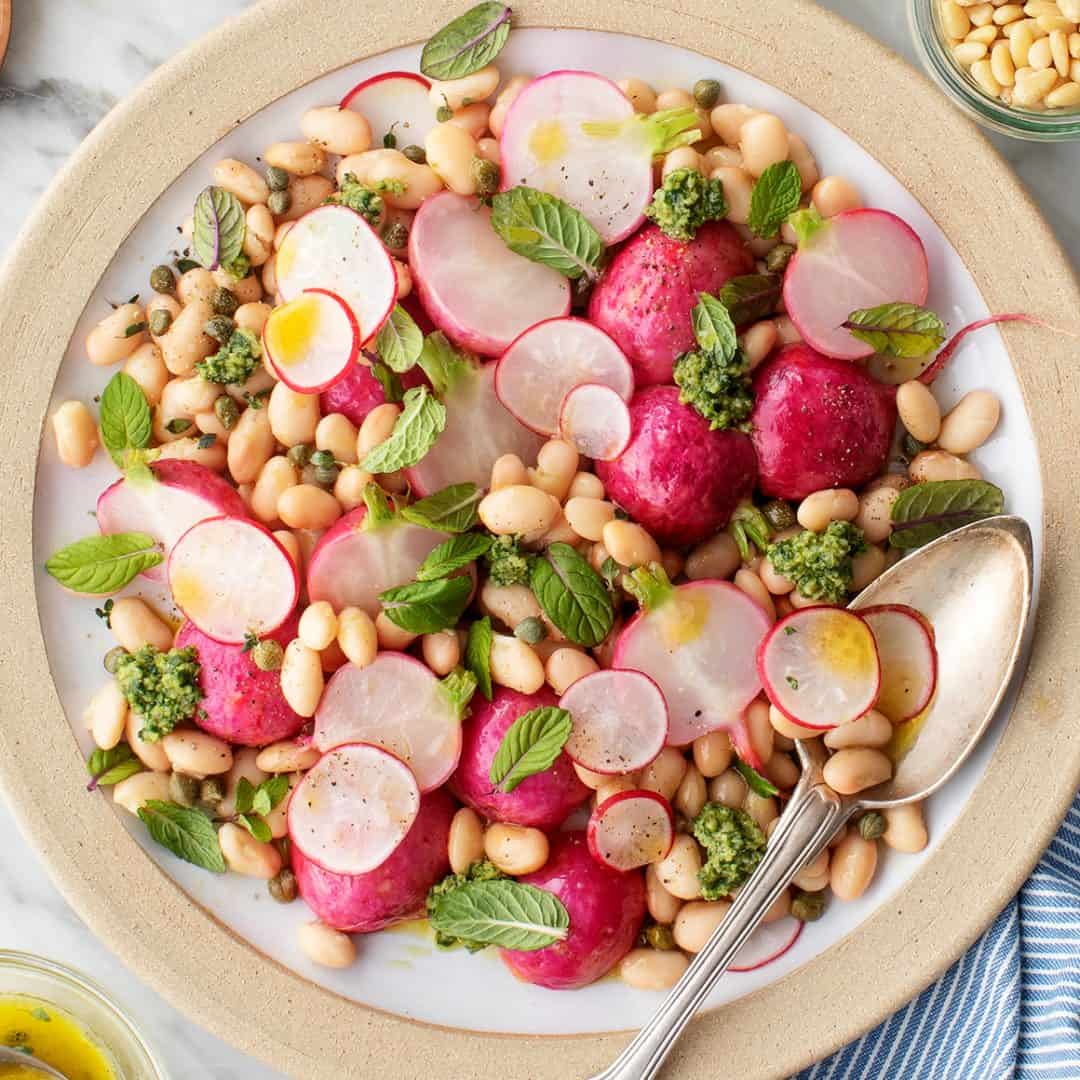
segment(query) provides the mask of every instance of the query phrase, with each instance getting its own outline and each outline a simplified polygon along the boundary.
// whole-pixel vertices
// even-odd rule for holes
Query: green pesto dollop
[[[727,896],[747,880],[762,858],[766,844],[765,834],[750,815],[742,810],[711,802],[705,805],[692,822],[693,835],[705,850],[706,860],[699,874],[703,899],[716,900]]]
[[[206,381],[221,384],[242,384],[251,376],[261,359],[261,346],[257,337],[251,332],[241,328],[233,330],[226,343],[214,354],[199,362],[195,366],[200,376]]]
[[[672,171],[654,193],[653,198],[645,213],[665,234],[682,241],[691,241],[705,221],[723,219],[728,209],[721,181],[707,179],[695,169],[684,168]]]
[[[766,553],[773,568],[781,575],[795,582],[798,591],[804,598],[835,603],[842,602],[852,587],[852,558],[868,548],[862,531],[850,522],[832,521],[822,534],[806,530],[794,536],[770,545]]]
[[[203,695],[198,682],[200,668],[195,647],[175,648],[163,652],[150,645],[144,646],[122,658],[117,665],[116,676],[120,689],[134,712],[143,718],[144,724],[140,737],[145,741],[154,742],[172,731],[181,723],[192,717]]]
[[[449,874],[429,889],[426,900],[426,911],[429,916],[433,913],[438,902],[443,896],[470,882],[496,880],[507,876],[486,858],[471,864],[464,874]],[[473,952],[486,948],[486,943],[481,943],[435,931],[436,944],[442,948],[452,948],[460,945]]]
[[[749,362],[741,350],[736,349],[732,356],[726,357],[718,350],[694,350],[681,355],[674,365],[674,380],[680,391],[679,402],[691,405],[715,429],[749,430],[748,418],[753,409],[754,401],[749,374]]]
[[[493,544],[485,557],[489,570],[489,577],[492,583],[498,586],[504,586],[528,583],[530,575],[529,556],[521,550],[519,538],[507,535],[496,537]]]

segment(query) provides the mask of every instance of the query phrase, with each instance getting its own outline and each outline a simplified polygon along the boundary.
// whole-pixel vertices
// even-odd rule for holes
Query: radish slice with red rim
[[[363,742],[383,747],[404,761],[413,772],[422,793],[435,789],[448,778],[457,765],[462,746],[461,711],[440,681],[423,663],[400,652],[381,652],[372,663],[361,669],[350,663],[338,669],[327,684],[315,716],[313,743],[322,752],[344,743]]]
[[[728,969],[735,972],[748,972],[760,968],[784,955],[796,942],[800,936],[805,924],[792,916],[787,916],[777,921],[759,926],[738,951]]]
[[[920,612],[905,605],[894,604],[863,608],[859,613],[869,626],[874,637],[881,665],[881,686],[875,707],[896,724],[919,715],[931,701],[936,687],[937,675],[937,657],[932,626]]]
[[[397,277],[390,255],[375,232],[359,214],[344,205],[324,204],[308,212],[296,220],[278,249],[275,264],[277,287],[283,301],[292,301],[308,289],[331,291],[350,308],[354,316],[362,343],[373,337],[388,317],[397,299]]]
[[[794,611],[776,623],[759,647],[757,661],[760,679],[771,702],[791,721],[813,729],[826,730],[856,719],[873,707],[881,685],[881,668],[873,633],[860,615],[848,610],[826,606],[815,606]]]
[[[571,443],[583,455],[594,460],[608,461],[616,459],[626,448],[631,438],[631,418],[627,403],[609,386],[588,383],[574,388],[565,397],[560,414],[560,432],[562,437]]]
[[[650,677],[638,671],[609,669],[594,672],[571,684],[558,703],[572,715],[573,727],[564,749],[568,756],[580,765],[596,773],[622,775],[644,768],[655,759],[665,745],[668,733],[668,709],[660,689]]]
[[[351,308],[335,293],[315,288],[307,289],[296,298],[274,309],[267,320],[263,332],[263,346],[274,372],[290,388],[301,393],[316,393],[326,389],[346,376],[357,359],[360,345],[359,329]]]
[[[392,854],[407,835],[420,809],[420,792],[416,780],[408,766],[386,750],[369,744],[356,743],[339,746],[323,755],[294,790],[287,810],[290,839],[304,855],[328,872],[355,876],[376,869]]]
[[[426,135],[437,125],[436,108],[429,99],[430,81],[417,73],[400,71],[382,73],[363,81],[349,91],[340,102],[340,109],[351,108],[364,116],[371,128],[373,146],[382,146],[385,135],[392,131],[399,147],[414,145],[423,146]]]
[[[625,355],[611,337],[592,324],[580,318],[567,317],[548,320],[528,329],[515,340],[498,361],[495,386],[499,399],[522,423],[542,435],[553,436],[559,431],[561,408],[568,393],[582,384],[602,384],[611,388],[622,401],[629,401],[634,389],[633,370]]]
[[[299,597],[299,579],[295,565],[286,550],[266,528],[250,520],[234,517],[215,517],[196,523],[175,543],[168,560],[168,581],[174,602],[198,629],[220,643],[241,644],[249,634],[266,635],[280,627],[294,610]]]
[[[670,804],[662,795],[650,790],[631,790],[616,793],[597,806],[590,816],[587,828],[587,842],[590,853],[597,861],[616,870],[626,872],[664,859],[672,849],[675,835],[675,820]]]

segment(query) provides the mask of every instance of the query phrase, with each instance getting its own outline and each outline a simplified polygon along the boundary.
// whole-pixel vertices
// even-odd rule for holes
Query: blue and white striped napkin
[[[1080,1080],[1080,794],[1031,877],[983,936],[942,978],[888,1020],[831,1057],[799,1074],[799,1080]]]

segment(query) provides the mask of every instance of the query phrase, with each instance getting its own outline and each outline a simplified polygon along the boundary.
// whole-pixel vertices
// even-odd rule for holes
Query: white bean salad
[[[495,65],[510,28],[509,9],[482,3],[434,35],[417,72],[389,71],[361,83],[341,101],[310,109],[254,164],[221,159],[183,226],[185,251],[150,272],[150,292],[106,313],[84,342],[89,362],[113,369],[97,409],[68,400],[50,418],[60,461],[83,469],[103,446],[121,473],[97,500],[98,532],[55,553],[47,569],[67,590],[99,598],[116,643],[103,660],[108,678],[87,706],[91,779],[174,854],[206,869],[263,879],[275,901],[308,903],[298,947],[313,963],[342,968],[357,960],[355,936],[426,914],[440,947],[496,948],[517,976],[548,988],[578,988],[617,968],[628,985],[653,991],[673,986],[755,868],[800,773],[794,742],[819,738],[829,751],[824,780],[849,795],[885,782],[918,735],[937,677],[933,626],[910,607],[845,607],[897,558],[957,526],[1001,510],[1004,496],[967,456],[993,435],[1001,408],[993,392],[975,387],[944,415],[932,383],[969,326],[945,346],[944,322],[926,307],[929,273],[920,237],[889,210],[865,207],[851,179],[820,174],[811,149],[780,117],[725,96],[711,77],[683,89],[571,70],[530,76]],[[795,878],[734,966],[745,971],[782,953],[831,901],[857,899],[871,884],[883,847],[914,854],[928,844],[920,805],[858,816]],[[166,585],[173,611],[151,598]]]

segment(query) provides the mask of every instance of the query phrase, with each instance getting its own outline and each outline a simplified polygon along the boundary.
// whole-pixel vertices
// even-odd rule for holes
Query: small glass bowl
[[[69,1013],[107,1053],[119,1080],[168,1080],[166,1073],[129,1019],[97,986],[75,971],[46,959],[15,951],[0,950],[0,996],[25,996],[39,999]]]
[[[924,66],[933,79],[963,111],[992,130],[1018,138],[1035,141],[1070,141],[1080,139],[1080,108],[1035,110],[1009,105],[988,95],[953,57],[941,24],[941,0],[908,0],[908,16],[912,34]]]

